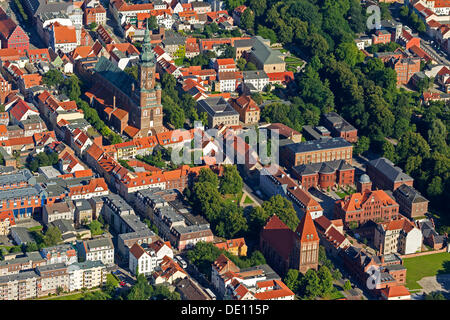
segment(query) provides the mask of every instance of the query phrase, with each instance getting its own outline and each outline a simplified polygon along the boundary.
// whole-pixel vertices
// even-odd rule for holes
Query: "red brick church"
[[[161,86],[157,84],[155,79],[156,73],[155,58],[151,48],[150,39],[150,33],[148,29],[145,32],[142,52],[141,53],[138,74],[138,81],[136,81],[106,58],[101,56],[95,67],[93,75],[94,79],[94,85],[87,94],[91,101],[91,105],[96,108],[103,117],[121,133],[125,133],[132,138],[144,137],[157,134],[164,131],[163,122],[163,107],[161,103]]]
[[[275,215],[269,218],[260,235],[260,249],[265,257],[268,264],[277,272],[282,275],[285,275],[289,269],[295,269],[304,274],[310,269],[317,270],[318,266],[319,240],[318,234],[312,218],[310,214],[306,213],[301,220],[295,231],[293,231]]]

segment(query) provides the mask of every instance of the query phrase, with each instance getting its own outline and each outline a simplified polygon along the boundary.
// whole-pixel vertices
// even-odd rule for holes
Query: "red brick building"
[[[420,64],[421,58],[416,58],[410,57],[412,58],[391,59],[388,64],[392,68],[396,71],[397,75],[397,85],[403,84],[407,84],[411,78],[415,73],[420,72]]]
[[[378,44],[383,44],[390,43],[391,41],[391,33],[385,30],[377,30],[372,36],[372,43],[373,45]]]
[[[366,191],[363,193],[355,193],[335,202],[334,213],[335,218],[342,219],[347,227],[351,222],[355,222],[359,224],[362,224],[370,220],[375,221],[389,221],[393,219],[397,219],[399,216],[399,206],[384,190],[376,190],[374,191]]]
[[[334,112],[331,112],[324,115],[323,121],[324,125],[331,133],[332,137],[339,137],[343,138],[349,142],[353,143],[357,142],[358,138],[357,133],[357,129],[349,123],[338,114]]]
[[[1,76],[1,73],[0,76],[0,103],[2,104],[4,103],[7,96],[11,93],[12,89],[11,83],[10,83]]]
[[[317,270],[318,266],[319,238],[313,221],[310,214],[306,213],[301,220],[295,232],[290,229],[275,215],[269,218],[260,235],[260,248],[270,266],[279,273],[285,275],[289,269],[295,269],[304,274],[310,269]]]
[[[341,252],[341,256],[344,266],[356,279],[359,283],[370,290],[374,295],[379,296],[384,289],[393,287],[402,286],[406,283],[406,268],[402,265],[403,262],[397,255],[393,254],[381,256],[374,256],[369,254],[363,249],[351,246]]]
[[[16,49],[20,54],[24,54],[29,48],[29,38],[25,31],[10,18],[6,18],[6,13],[5,15],[3,9],[0,8],[3,14],[1,15],[3,19],[0,20],[0,36],[2,48],[8,48],[8,49],[12,48]]]
[[[354,176],[355,168],[353,167],[344,160],[335,160],[326,162],[311,164],[306,164],[295,167],[292,168],[292,175],[301,182],[301,185],[306,189],[314,187],[319,187],[323,189],[337,185],[341,186],[352,185],[354,184]]]
[[[381,189],[394,191],[403,184],[405,184],[412,187],[414,179],[405,173],[398,167],[394,166],[392,162],[385,158],[380,158],[369,161],[366,167],[366,172],[375,187]]]
[[[342,138],[330,138],[332,139],[308,141],[290,144],[280,148],[280,160],[283,165],[289,168],[290,167],[297,166],[302,164],[317,163],[336,160],[345,160],[350,164],[352,160],[352,155],[353,145]]]
[[[83,22],[85,26],[89,26],[90,24],[94,22],[98,25],[103,24],[106,22],[106,11],[104,7],[100,4],[98,6],[91,8],[85,8],[83,18]]]
[[[239,113],[239,120],[245,124],[258,123],[260,119],[260,109],[256,103],[251,97],[246,95],[243,95],[234,99],[230,99],[230,103],[233,108]]]
[[[417,190],[410,186],[404,184],[394,190],[393,194],[396,200],[400,206],[400,212],[406,216],[410,218],[421,217],[425,215],[428,211],[428,205],[429,201],[418,192]]]

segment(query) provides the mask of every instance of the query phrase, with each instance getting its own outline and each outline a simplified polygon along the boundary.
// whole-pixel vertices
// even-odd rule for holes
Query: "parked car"
[[[175,260],[184,268],[187,268],[187,263],[184,259],[179,256],[175,256]]]

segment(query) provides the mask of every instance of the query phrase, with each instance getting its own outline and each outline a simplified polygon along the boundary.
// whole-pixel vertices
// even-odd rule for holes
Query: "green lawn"
[[[247,195],[244,201],[244,204],[253,204],[252,198],[251,200]]]
[[[228,202],[230,202],[237,203],[239,206],[239,203],[242,197],[243,193],[242,191],[235,195],[234,194],[230,194],[224,195],[224,199]]]
[[[184,57],[182,57],[180,58],[174,59],[175,65],[177,66],[181,66],[183,65]]]
[[[445,252],[443,253],[433,254],[429,255],[416,257],[412,258],[405,258],[403,261],[404,266],[407,268],[407,281],[406,286],[410,289],[421,289],[421,286],[416,282],[427,276],[432,276],[436,275],[441,272],[444,272],[444,268],[443,264],[447,261],[450,261],[450,253]]]
[[[335,192],[341,199],[345,197],[347,194],[339,191],[335,191]]]
[[[262,95],[263,100],[280,100],[280,98],[274,94],[272,93],[261,92],[261,97]]]
[[[32,232],[33,231],[41,231],[43,228],[43,226],[41,225],[37,226],[36,226],[29,228],[28,227],[28,231]]]
[[[119,284],[119,280],[120,281],[118,277],[115,275],[111,273],[110,273],[108,274],[107,275],[107,281],[111,281],[111,283],[115,284],[116,288]]]
[[[346,298],[345,297],[342,292],[341,292],[335,288],[334,289],[330,294],[329,294],[324,297],[324,299],[329,300],[334,300],[342,298]]]
[[[72,295],[61,296],[53,297],[44,300],[81,300],[82,296],[83,298],[83,293],[76,293]]]

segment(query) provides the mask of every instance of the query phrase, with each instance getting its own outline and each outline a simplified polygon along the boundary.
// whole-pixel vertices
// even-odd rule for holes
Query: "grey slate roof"
[[[132,83],[135,83],[135,80],[113,63],[104,57],[100,57],[97,63],[94,68],[95,72],[99,73],[102,77],[106,79],[119,89],[131,97],[131,89]]]
[[[13,227],[12,229],[11,227],[11,232],[15,231],[14,232],[18,238],[19,238],[21,243],[27,243],[34,242],[34,240],[31,235],[30,231],[27,230],[29,229],[22,227]]]
[[[350,124],[338,114],[335,112],[330,112],[326,114],[325,113],[324,117],[327,123],[328,124],[332,125],[336,130],[341,131],[352,131],[356,130],[356,128]]]
[[[267,74],[264,70],[255,70],[253,71],[243,71],[243,76],[245,82],[245,80],[264,79],[269,78]]]
[[[239,115],[237,111],[222,97],[211,97],[205,99],[199,100],[197,103],[198,107],[209,114],[209,115],[214,117],[229,116]]]
[[[4,175],[0,175],[0,185],[17,184],[24,182],[27,182],[31,184],[35,184],[36,180],[31,172],[27,169],[23,169],[15,173]]]
[[[245,48],[252,47],[255,41],[254,37],[249,39],[245,39],[237,40],[234,41],[234,47],[236,48],[243,47]]]
[[[305,164],[291,168],[300,175],[304,175],[320,173],[332,173],[338,170],[342,171],[349,170],[353,170],[354,168],[344,160],[333,160],[335,161],[330,161],[319,163]]]
[[[18,281],[25,280],[33,278],[37,278],[40,276],[33,270],[29,271],[25,271],[14,274],[3,276],[0,277],[0,283],[6,283],[14,281]]]
[[[414,188],[405,184],[403,184],[395,190],[393,194],[396,197],[401,196],[399,197],[405,198],[407,199],[409,203],[429,202],[428,201],[425,197],[424,197]]]
[[[279,51],[275,50],[272,49],[263,42],[265,40],[261,37],[256,35],[251,52],[251,56],[252,55],[260,62],[265,65],[266,64],[273,64],[284,63],[284,59],[280,58],[281,54]]]
[[[118,238],[123,240],[124,241],[132,239],[137,239],[142,238],[151,237],[155,236],[155,233],[149,229],[147,228],[145,229],[141,229],[137,231],[128,233],[119,234]]]
[[[85,269],[89,269],[99,267],[101,267],[106,266],[100,260],[90,261],[88,260],[84,262],[76,262],[68,266],[68,271],[75,270]]]
[[[71,232],[75,232],[75,229],[73,225],[71,220],[63,219],[59,219],[50,223],[50,225],[51,225],[58,228],[64,236],[65,233]]]
[[[385,158],[379,158],[377,159],[371,160],[368,165],[372,167],[391,181],[393,182],[406,181],[411,181],[414,179],[402,171],[399,167],[394,166],[392,162]]]
[[[99,238],[97,239],[87,240],[86,242],[86,246],[88,250],[92,250],[101,247],[109,247],[114,248],[111,239],[107,238]]]
[[[342,138],[330,138],[332,139],[320,140],[315,140],[291,144],[284,147],[289,149],[293,152],[297,154],[298,153],[302,153],[320,150],[324,150],[333,149],[352,146],[352,144]]]
[[[6,260],[0,261],[0,266],[4,266],[18,264],[22,264],[27,263],[30,261],[36,262],[45,260],[42,257],[39,253],[40,252],[34,251],[36,252],[28,252],[24,255],[11,260]]]
[[[36,268],[39,274],[42,272],[48,271],[61,269],[66,268],[66,267],[65,263],[54,263],[56,264],[52,264],[39,266]]]

